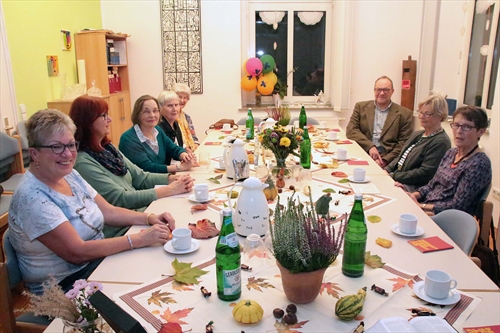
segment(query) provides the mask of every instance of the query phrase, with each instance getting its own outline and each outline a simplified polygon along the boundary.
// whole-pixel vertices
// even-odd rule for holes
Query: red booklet
[[[467,333],[480,333],[485,332],[492,333],[500,333],[500,325],[494,325],[490,326],[472,327],[464,327],[463,330]]]
[[[222,142],[218,141],[220,142],[205,142],[205,145],[215,145],[219,146],[217,145],[222,145]]]
[[[360,160],[348,160],[347,164],[350,165],[368,165],[370,164],[366,161]]]
[[[408,242],[420,251],[424,253],[430,252],[451,249],[455,247],[447,243],[437,236],[432,236],[434,237],[429,237],[421,239],[408,241]]]

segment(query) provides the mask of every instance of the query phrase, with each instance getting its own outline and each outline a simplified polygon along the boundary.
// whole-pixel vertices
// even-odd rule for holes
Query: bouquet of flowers
[[[95,282],[88,283],[84,279],[75,281],[72,289],[65,294],[62,289],[57,283],[55,279],[51,278],[43,287],[43,294],[39,295],[28,293],[30,300],[30,310],[36,315],[48,316],[52,318],[58,317],[67,322],[72,323],[79,327],[95,326],[94,322],[98,319],[99,315],[98,311],[89,303],[89,297],[97,291],[102,289],[102,284]]]
[[[259,135],[259,141],[263,147],[272,151],[275,156],[278,168],[284,168],[287,156],[290,154],[300,157],[300,155],[295,151],[299,146],[302,139],[302,134],[293,128],[290,130],[280,125],[276,125],[272,128],[264,129]]]

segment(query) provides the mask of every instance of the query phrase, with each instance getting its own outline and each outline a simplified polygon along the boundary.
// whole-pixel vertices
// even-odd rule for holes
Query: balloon
[[[268,78],[268,79],[274,87],[275,83],[276,84],[278,79],[275,73],[273,72],[272,72],[262,75],[267,78]]]
[[[274,83],[273,85],[269,78],[269,77],[264,76],[264,75],[260,77],[257,82],[257,90],[263,95],[269,95],[273,92],[274,88]]]
[[[262,62],[257,58],[251,58],[247,60],[246,66],[246,70],[248,74],[253,76],[255,77],[262,73]]]
[[[248,74],[246,70],[246,65],[248,60],[245,60],[244,65],[243,63],[242,70],[247,74]]]
[[[272,72],[276,66],[275,60],[274,59],[271,55],[265,54],[260,59],[262,63],[262,71],[264,74]]]
[[[241,85],[242,89],[246,91],[250,91],[255,90],[257,83],[257,79],[254,77],[250,75],[242,77],[241,81]]]

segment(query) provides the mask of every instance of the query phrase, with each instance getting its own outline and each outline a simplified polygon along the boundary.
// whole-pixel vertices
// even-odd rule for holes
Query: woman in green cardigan
[[[160,114],[158,101],[154,97],[147,95],[143,95],[136,100],[131,118],[134,126],[121,135],[119,146],[119,150],[132,162],[145,171],[160,173],[186,171],[191,169],[195,160],[193,154],[187,152],[181,147],[173,143],[157,125],[159,120]],[[182,162],[170,165],[172,159]]]

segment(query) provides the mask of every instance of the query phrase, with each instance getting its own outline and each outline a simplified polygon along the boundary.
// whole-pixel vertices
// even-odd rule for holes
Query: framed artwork
[[[174,83],[178,82],[187,84],[191,89],[192,93],[203,93],[202,68],[201,45],[201,0],[160,0],[161,12],[163,74],[164,80],[164,89],[170,89]]]

